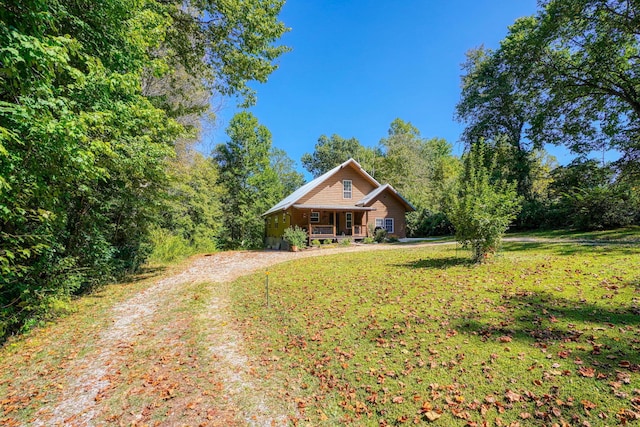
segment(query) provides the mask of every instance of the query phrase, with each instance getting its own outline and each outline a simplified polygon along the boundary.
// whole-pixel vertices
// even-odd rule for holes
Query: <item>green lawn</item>
[[[262,363],[261,375],[282,391],[281,396],[296,403],[298,411],[291,419],[303,425],[333,425],[337,424],[376,425],[432,422],[437,425],[545,425],[618,425],[640,418],[640,245],[620,242],[614,245],[584,245],[565,243],[508,243],[489,264],[474,266],[467,264],[468,253],[450,246],[349,253],[282,264],[269,271],[270,308],[265,307],[264,272],[238,280],[234,286],[235,312],[250,350]]]

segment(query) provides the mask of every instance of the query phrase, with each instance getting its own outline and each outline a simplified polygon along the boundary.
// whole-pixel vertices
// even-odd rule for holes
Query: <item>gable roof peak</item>
[[[274,212],[287,209],[300,199],[339,171],[348,166],[355,168],[361,175],[371,182],[371,183],[376,189],[382,185],[365,171],[359,163],[354,158],[349,158],[349,159],[318,177],[305,184],[283,199],[262,215],[264,216]]]

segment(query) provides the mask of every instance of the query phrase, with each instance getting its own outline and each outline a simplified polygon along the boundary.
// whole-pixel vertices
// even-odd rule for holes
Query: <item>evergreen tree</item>
[[[244,110],[233,117],[226,132],[231,141],[217,146],[214,151],[214,159],[218,163],[220,174],[218,183],[227,191],[222,200],[223,226],[221,239],[223,246],[229,248],[261,248],[264,240],[264,222],[260,215],[278,201],[278,197],[282,192],[278,176],[270,165],[271,133],[265,126],[259,124],[257,118]]]

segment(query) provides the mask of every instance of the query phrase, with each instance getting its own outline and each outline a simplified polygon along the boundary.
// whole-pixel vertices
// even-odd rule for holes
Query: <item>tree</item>
[[[456,116],[458,120],[467,123],[461,139],[469,146],[481,138],[498,148],[505,143],[513,149],[502,151],[510,156],[506,160],[508,179],[516,182],[518,193],[528,200],[532,199],[531,163],[533,150],[540,147],[529,142],[525,135],[525,126],[531,118],[531,92],[535,86],[529,85],[527,79],[531,72],[529,63],[525,64],[526,70],[509,63],[513,56],[511,39],[506,39],[496,52],[482,48],[474,49],[467,53],[467,61],[463,64],[462,89],[461,99],[456,107]],[[511,34],[526,30],[528,22],[525,18],[511,28]]]
[[[511,222],[515,219],[520,207],[520,199],[517,195],[514,184],[510,184],[503,181],[492,183],[491,178],[493,161],[488,162],[491,166],[487,167],[487,156],[493,157],[488,153],[485,142],[481,141],[473,144],[463,157],[463,170],[459,178],[457,195],[450,200],[447,212],[449,218],[455,228],[455,239],[465,247],[470,247],[472,251],[472,258],[474,262],[482,262],[489,256],[497,251],[502,237]]]
[[[277,68],[275,62],[279,56],[288,51],[288,47],[273,44],[289,29],[277,19],[285,0],[203,0],[171,1],[167,2],[167,13],[171,16],[172,24],[166,31],[164,50],[157,52],[159,56],[170,55],[172,62],[182,64],[189,75],[206,80],[208,87],[224,95],[239,95],[243,100],[242,105],[247,106],[255,104],[255,91],[248,86],[249,81],[265,82],[270,74]]]
[[[108,0],[84,8],[82,2],[3,2],[0,12],[0,61],[3,65],[0,93],[0,230],[0,337],[17,328],[30,316],[44,315],[51,307],[62,307],[70,295],[131,270],[144,260],[146,252],[145,241],[150,223],[155,216],[166,178],[165,161],[171,154],[173,142],[183,129],[141,95],[139,81],[144,69],[156,66],[146,53],[160,44],[162,30],[168,23],[166,17],[142,4]]]
[[[195,253],[210,252],[217,249],[219,237],[222,233],[222,212],[221,201],[224,196],[224,189],[218,184],[219,174],[216,166],[211,159],[205,157],[199,153],[194,153],[190,159],[182,158],[172,159],[170,183],[157,226],[152,235],[153,251],[151,257],[158,261],[171,261],[176,258],[190,255]],[[173,245],[178,248],[169,247]]]
[[[457,178],[458,162],[452,155],[451,146],[446,140],[439,138],[424,139],[420,135],[420,131],[410,123],[397,118],[390,125],[387,137],[380,140],[379,147],[382,155],[378,161],[378,169],[375,177],[381,181],[390,183],[416,207],[416,211],[407,215],[408,230],[411,235],[422,235],[446,233],[448,223],[442,214],[443,201]]]
[[[264,237],[264,222],[260,216],[277,202],[282,190],[276,173],[270,166],[271,134],[265,126],[259,124],[257,118],[248,112],[242,111],[232,118],[227,129],[227,134],[230,139],[228,143],[218,145],[214,151],[214,159],[218,165],[220,173],[218,182],[227,191],[222,200],[223,222],[222,243],[224,247],[231,248],[241,247],[246,248],[262,248]]]
[[[598,161],[591,159],[578,158],[568,165],[556,168],[553,172],[553,181],[550,186],[550,198],[552,202],[550,208],[551,218],[556,224],[585,230],[602,229],[609,229],[629,225],[640,220],[640,197],[632,182],[621,178],[611,164],[601,165]]]
[[[334,134],[329,138],[325,135],[320,136],[314,148],[314,153],[305,153],[301,159],[304,168],[311,173],[314,177],[318,177],[349,159],[353,158],[358,161],[365,170],[372,171],[375,169],[375,161],[376,153],[371,149],[363,147],[356,138],[345,139],[338,135]]]
[[[294,165],[295,165],[294,161],[290,158],[284,150],[274,147],[273,147],[270,154],[270,159],[271,167],[277,175],[282,188],[278,198],[281,199],[285,197],[303,185],[305,182],[304,176],[295,170]]]
[[[252,102],[249,80],[264,81],[275,68],[274,62],[287,48],[272,45],[287,29],[277,19],[282,1],[247,0],[159,1],[90,0],[0,1],[0,207],[0,339],[32,319],[45,315],[54,307],[63,307],[69,296],[136,269],[149,253],[149,235],[159,216],[169,185],[167,169],[177,141],[194,135],[186,129],[203,110],[203,88],[217,88],[221,93],[242,95]],[[151,90],[148,79],[169,82],[162,87]]]
[[[640,11],[639,3],[616,0],[546,0],[540,3],[542,8],[535,17],[521,18],[510,28],[508,36],[502,42],[498,53],[491,55],[490,64],[497,63],[497,81],[511,81],[510,76],[516,77],[517,84],[509,90],[487,93],[487,99],[500,104],[502,95],[509,99],[522,100],[524,104],[516,104],[511,114],[505,109],[502,113],[511,120],[526,123],[523,134],[538,148],[547,143],[564,144],[574,152],[582,154],[614,148],[622,153],[621,166],[634,168],[640,156],[640,109],[638,61],[640,25],[637,18]],[[501,118],[495,115],[490,121],[493,126]],[[522,110],[519,105],[527,106]]]

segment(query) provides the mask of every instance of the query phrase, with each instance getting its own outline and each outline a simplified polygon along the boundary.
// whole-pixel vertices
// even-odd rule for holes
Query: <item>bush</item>
[[[399,239],[395,236],[389,236],[386,240],[386,242],[390,243],[394,243],[399,242]]]
[[[387,231],[384,229],[380,228],[376,230],[375,229],[374,241],[378,243],[380,243],[384,242],[387,236]]]
[[[349,239],[344,239],[340,241],[340,245],[343,246],[350,246],[351,244],[351,240]]]
[[[306,246],[307,238],[307,233],[301,228],[297,226],[289,227],[284,231],[284,240],[288,242],[290,246],[304,247]]]
[[[375,242],[373,241],[375,241],[373,237],[366,237],[363,239],[363,243],[366,244],[371,244]]]
[[[566,196],[565,204],[568,208],[569,214],[573,227],[583,230],[611,229],[631,225],[634,221],[638,207],[637,195],[632,191],[621,186],[612,185],[608,186],[603,185],[591,188],[579,189]]]
[[[423,208],[415,212],[412,212],[407,215],[407,230],[410,237],[436,236],[449,235],[453,233],[453,227],[446,214],[442,212],[434,212]]]
[[[320,240],[316,239],[314,239],[311,243],[312,246],[317,247],[321,246],[321,244]]]
[[[494,159],[490,159],[489,168],[486,164],[485,145],[482,141],[472,145],[471,150],[464,155],[464,169],[459,179],[459,187],[457,196],[450,201],[448,216],[455,228],[455,236],[457,241],[465,247],[470,247],[473,253],[472,257],[474,262],[482,262],[489,256],[496,252],[501,241],[502,236],[516,216],[520,209],[520,199],[515,192],[515,185],[503,182],[493,183],[489,181],[496,163]]]
[[[323,242],[324,245],[328,245],[333,243],[331,239],[325,239]]]

